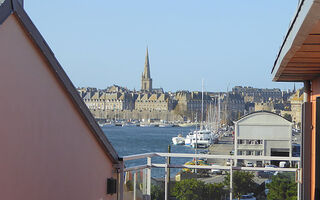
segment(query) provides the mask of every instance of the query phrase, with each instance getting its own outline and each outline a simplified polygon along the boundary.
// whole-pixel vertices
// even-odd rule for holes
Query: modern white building
[[[255,112],[245,116],[239,120],[235,122],[235,134],[234,147],[236,155],[269,156],[275,156],[292,157],[292,123],[279,115],[271,112],[263,111]],[[269,164],[258,160],[253,162],[255,166],[261,166],[265,164]],[[278,162],[273,162],[274,165]],[[243,162],[246,163],[245,159]]]

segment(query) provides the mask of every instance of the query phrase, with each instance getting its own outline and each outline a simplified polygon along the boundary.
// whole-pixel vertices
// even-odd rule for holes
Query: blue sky
[[[52,1],[36,0],[25,0],[25,9],[48,43],[63,67],[73,82],[77,87],[88,86],[102,88],[115,84],[128,87],[130,89],[140,89],[141,72],[143,72],[146,44],[149,48],[150,64],[154,87],[163,87],[165,91],[188,90],[201,90],[201,79],[204,79],[205,91],[223,91],[236,85],[250,86],[262,88],[276,88],[287,89],[293,87],[293,83],[274,83],[271,79],[271,70],[275,59],[291,21],[297,9],[298,0],[234,0],[228,1],[206,0],[199,1],[183,0],[164,0],[160,1],[132,0],[113,1],[105,0]]]

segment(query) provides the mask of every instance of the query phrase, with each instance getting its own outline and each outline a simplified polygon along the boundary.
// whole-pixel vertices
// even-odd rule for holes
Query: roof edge
[[[314,24],[319,18],[319,14],[316,8],[320,2],[319,0],[302,0],[299,6],[295,15],[294,19],[291,24],[279,51],[273,66],[271,73],[273,81],[281,81],[280,75],[284,69],[284,67],[290,60],[294,53],[298,50],[300,46],[304,41],[302,36],[304,36],[311,29]],[[295,80],[293,79],[289,81],[296,82],[301,82],[304,80]],[[306,20],[307,19],[310,21],[306,22]],[[288,80],[284,82],[289,82]]]
[[[93,133],[98,142],[103,149],[107,156],[111,159],[114,164],[119,164],[120,159],[117,153],[96,121],[87,107],[82,100],[73,84],[54,55],[54,54],[40,33],[18,1],[19,0],[7,0],[2,4],[0,6],[0,24],[5,21],[10,14],[14,13],[20,23],[27,32],[30,37],[41,52],[51,68],[52,71],[61,82],[66,91],[84,120],[87,124]],[[7,14],[2,14],[2,11]]]
[[[1,4],[0,5],[0,26],[10,15],[11,13],[12,15],[13,10],[12,1],[10,0],[6,0]]]
[[[260,110],[262,111],[258,111],[252,112],[241,117],[241,118],[234,122],[234,123],[238,123],[248,117],[253,114],[263,113],[272,114],[280,117],[284,119],[292,124],[292,122],[291,122],[280,115],[276,113],[270,111]]]
[[[275,61],[274,64],[273,69],[272,67],[271,73],[273,76],[273,80],[275,80],[276,73],[275,75],[274,73],[276,68],[277,70],[280,66],[277,67],[279,59],[285,44],[286,44],[288,38],[293,28],[298,17],[303,5],[305,1],[306,0],[302,0],[300,3],[300,4],[293,20],[291,24],[282,44],[278,53]]]

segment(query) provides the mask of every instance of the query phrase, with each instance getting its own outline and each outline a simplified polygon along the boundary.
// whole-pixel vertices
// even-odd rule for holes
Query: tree
[[[173,190],[173,195],[179,200],[201,200],[216,199],[220,199],[224,196],[225,192],[224,188],[223,190],[224,185],[222,184],[205,184],[204,182],[196,180],[197,179],[186,179],[179,182],[177,182]]]
[[[286,113],[285,113],[283,117],[284,118],[291,122],[292,122],[292,116],[290,114]]]
[[[179,182],[177,182],[174,188],[173,193],[176,198],[180,200],[205,200],[204,196],[206,195],[205,186],[204,182],[196,180],[197,179],[186,179]]]
[[[151,188],[151,199],[154,200],[161,200],[165,199],[164,196],[164,192],[163,188],[160,188],[162,187],[156,185],[152,185]]]
[[[208,198],[206,199],[221,199],[225,196],[226,192],[224,189],[224,184],[222,183],[215,183],[213,184],[206,184],[208,192]]]
[[[250,193],[255,192],[257,185],[253,180],[254,175],[250,172],[242,171],[234,171],[233,174],[233,194],[236,198],[240,198],[243,195]],[[227,175],[224,180],[224,184],[229,188],[230,191],[230,174],[227,174]]]
[[[295,175],[292,173],[286,172],[282,172],[284,173],[279,173],[275,176],[272,177],[271,182],[266,186],[269,190],[268,194],[267,195],[268,200],[296,200],[297,198],[297,185],[295,182]]]

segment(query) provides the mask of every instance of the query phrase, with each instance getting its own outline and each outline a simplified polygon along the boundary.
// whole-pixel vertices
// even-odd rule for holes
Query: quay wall
[[[97,110],[90,110],[94,117],[98,119],[107,119],[112,120],[116,119],[135,120],[139,120],[141,121],[150,119],[154,120],[175,121],[182,121],[184,120],[182,116],[177,114],[173,111],[149,111],[129,110],[119,110],[113,111],[107,110],[109,111]]]

